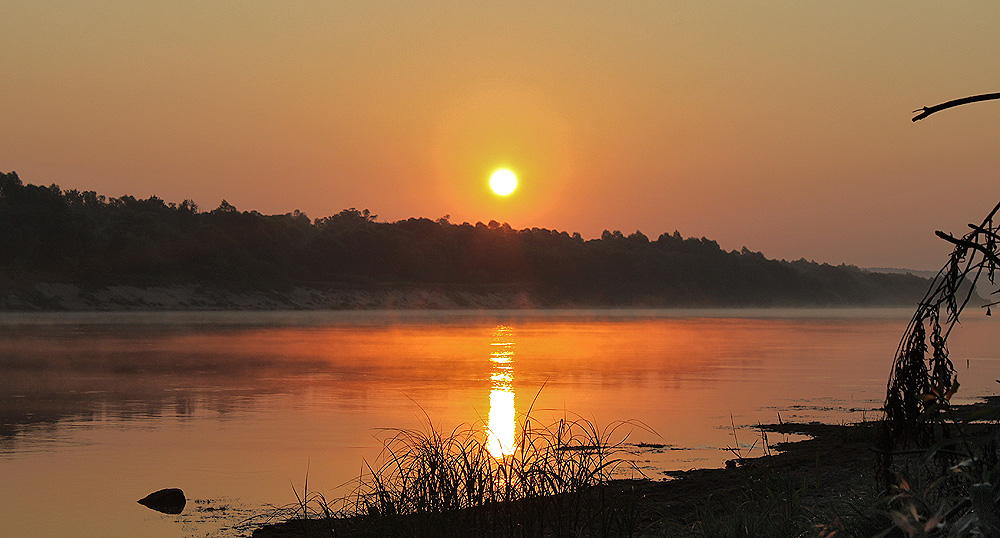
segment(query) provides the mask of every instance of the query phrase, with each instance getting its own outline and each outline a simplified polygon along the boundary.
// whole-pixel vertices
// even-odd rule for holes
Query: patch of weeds
[[[853,443],[874,442],[879,428],[883,427],[881,421],[863,420],[859,422],[849,424],[847,428],[842,428],[839,433],[841,441],[847,443]]]
[[[707,538],[749,538],[753,537],[788,538],[797,537],[811,529],[812,514],[802,503],[800,496],[801,489],[787,476],[766,465],[754,464],[745,467],[747,471],[746,483],[736,492],[717,497],[713,495],[706,503],[697,507],[697,521],[693,527],[694,535]]]
[[[515,454],[494,458],[481,428],[465,425],[445,433],[428,424],[426,430],[390,430],[379,458],[368,464],[349,495],[331,502],[306,487],[296,492],[297,504],[271,514],[271,519],[296,519],[287,524],[292,529],[297,521],[304,536],[338,536],[337,531],[353,536],[430,537],[438,538],[475,536],[513,538],[535,536],[634,537],[639,527],[639,496],[631,488],[610,482],[630,468],[637,474],[642,474],[621,456],[630,431],[641,424],[623,421],[602,429],[590,421],[564,419],[552,424],[541,424],[527,416],[521,424]]]
[[[987,409],[959,420],[952,416],[950,408],[942,408],[941,417],[951,417],[936,423],[938,441],[928,448],[897,450],[892,454],[894,464],[890,486],[872,481],[869,488],[842,499],[833,515],[829,515],[818,528],[822,538],[835,536],[864,537],[874,536],[879,537],[974,538],[1000,535],[1000,455],[997,450],[1000,439],[996,409]]]

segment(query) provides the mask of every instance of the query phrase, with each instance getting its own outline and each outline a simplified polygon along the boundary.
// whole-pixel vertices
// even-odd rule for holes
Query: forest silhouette
[[[496,221],[454,224],[445,219],[411,218],[394,222],[380,222],[368,210],[346,209],[334,215],[313,220],[300,212],[266,216],[256,211],[241,211],[224,200],[214,210],[202,211],[195,202],[168,203],[159,198],[107,198],[94,192],[24,184],[15,172],[0,173],[0,273],[12,289],[49,281],[87,286],[203,284],[241,290],[338,287],[351,289],[420,288],[479,292],[514,291],[530,293],[536,304],[548,306],[787,306],[910,305],[921,298],[928,280],[908,274],[880,274],[845,265],[835,266],[808,261],[771,260],[744,247],[741,251],[725,251],[714,241],[704,238],[683,238],[677,231],[651,239],[640,232],[605,231],[600,239],[584,240],[580,235],[541,228],[516,229]]]

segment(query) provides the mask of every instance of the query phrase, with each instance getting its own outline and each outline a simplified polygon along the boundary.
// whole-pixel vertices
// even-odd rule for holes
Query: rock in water
[[[182,490],[177,488],[167,488],[152,493],[137,501],[140,504],[157,511],[169,514],[180,514],[185,506],[186,499]]]

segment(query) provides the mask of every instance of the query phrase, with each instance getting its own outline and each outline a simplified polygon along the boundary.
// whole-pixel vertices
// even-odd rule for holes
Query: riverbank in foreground
[[[585,493],[551,497],[541,502],[520,502],[516,507],[496,505],[458,513],[388,518],[371,510],[366,516],[342,519],[291,520],[263,526],[253,533],[253,538],[287,538],[303,536],[609,536],[652,537],[729,536],[873,536],[895,527],[887,536],[895,536],[905,519],[891,513],[911,504],[914,520],[925,524],[936,508],[961,504],[952,491],[946,495],[925,483],[927,466],[919,460],[924,454],[912,454],[906,463],[897,459],[897,484],[888,492],[876,477],[876,452],[873,445],[878,426],[876,422],[842,425],[814,424],[782,424],[763,426],[762,432],[809,434],[809,440],[768,445],[771,454],[753,458],[736,458],[725,469],[702,469],[672,473],[670,481],[628,480],[591,488]],[[960,425],[962,435],[972,444],[996,438],[996,423]],[[956,417],[1000,408],[1000,399],[993,397],[986,402],[956,409]],[[494,521],[494,528],[474,529],[462,526],[471,521]],[[508,516],[519,518],[534,512],[523,524],[495,523]],[[485,510],[490,517],[472,516]]]

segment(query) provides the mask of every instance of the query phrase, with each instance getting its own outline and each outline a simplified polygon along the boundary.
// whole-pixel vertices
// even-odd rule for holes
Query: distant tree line
[[[445,287],[478,291],[517,289],[530,292],[545,304],[687,306],[720,306],[914,304],[924,293],[928,281],[911,275],[872,273],[848,265],[834,266],[807,261],[775,261],[749,250],[725,251],[713,240],[682,237],[677,231],[651,239],[640,232],[605,231],[600,239],[584,240],[580,235],[540,228],[516,230],[501,222],[452,224],[446,219],[411,218],[394,222],[379,222],[368,210],[346,209],[332,216],[312,220],[299,211],[280,215],[264,215],[255,211],[240,211],[224,200],[215,210],[203,211],[191,200],[170,204],[159,198],[107,198],[94,192],[27,185],[13,172],[0,174],[0,277],[17,283],[50,282],[150,285],[193,283],[259,289],[310,286],[382,287],[386,286]]]

